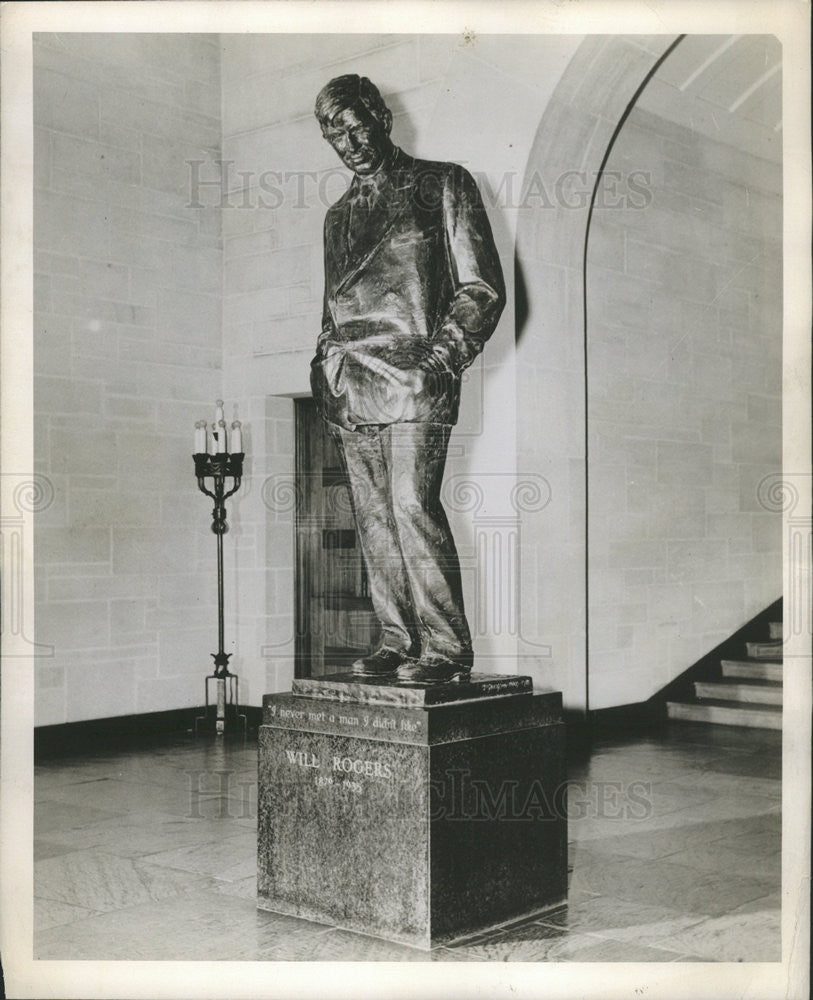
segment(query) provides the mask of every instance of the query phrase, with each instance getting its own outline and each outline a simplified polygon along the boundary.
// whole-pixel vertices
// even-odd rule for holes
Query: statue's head
[[[349,169],[362,176],[376,173],[392,147],[390,137],[392,115],[374,84],[367,78],[352,73],[332,79],[319,93],[315,103],[315,114],[320,124],[323,135]]]

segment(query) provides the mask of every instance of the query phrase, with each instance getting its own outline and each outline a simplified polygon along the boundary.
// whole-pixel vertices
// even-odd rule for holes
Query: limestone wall
[[[782,295],[781,240],[782,230],[781,163],[688,128],[642,107],[634,110],[620,135],[606,167],[623,172],[634,167],[651,176],[651,203],[639,209],[629,205],[596,213],[590,236],[587,279],[590,466],[589,523],[591,706],[595,708],[645,699],[781,595],[782,589],[782,516],[760,499],[759,482],[781,471]]]
[[[216,643],[214,535],[208,530],[210,502],[198,493],[192,473],[193,424],[210,411],[221,386],[221,227],[219,211],[189,208],[188,160],[217,158],[221,141],[218,43],[215,37],[198,35],[68,34],[37,34],[34,47],[35,194],[35,299],[34,336],[36,469],[53,484],[54,501],[36,517],[36,640],[53,647],[53,656],[39,656],[36,669],[36,723],[41,725],[201,704],[203,677]]]

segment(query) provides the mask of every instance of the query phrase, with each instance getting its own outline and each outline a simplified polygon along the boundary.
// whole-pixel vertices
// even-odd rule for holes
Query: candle
[[[206,450],[206,426],[205,421],[197,421],[195,425],[194,450],[196,454],[204,453]]]
[[[217,440],[216,453],[226,453],[226,425],[224,420],[221,418],[218,422],[217,431]]]
[[[232,453],[239,453],[243,452],[242,438],[241,425],[240,421],[236,420],[232,422],[231,449]]]
[[[217,450],[217,439],[216,435],[217,429],[217,425],[212,422],[211,429],[211,433],[209,434],[208,447],[208,453],[213,456]]]
[[[224,420],[224,412],[223,408],[224,404],[223,400],[216,400],[216,404],[215,423],[219,424],[220,422]]]

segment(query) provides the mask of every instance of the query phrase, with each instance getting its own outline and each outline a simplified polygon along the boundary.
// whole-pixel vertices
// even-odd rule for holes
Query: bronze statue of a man
[[[358,534],[367,569],[372,602],[383,629],[379,649],[353,663],[353,672],[365,676],[397,675],[399,681],[434,683],[469,676],[473,659],[471,637],[464,613],[459,561],[440,495],[450,431],[457,419],[461,373],[475,359],[494,330],[505,303],[504,282],[488,219],[473,177],[458,164],[413,159],[390,141],[392,116],[375,85],[354,73],[333,79],[319,92],[314,109],[324,136],[354,176],[349,189],[327,212],[324,230],[325,289],[322,328],[310,373],[315,400],[337,442],[348,476]]]

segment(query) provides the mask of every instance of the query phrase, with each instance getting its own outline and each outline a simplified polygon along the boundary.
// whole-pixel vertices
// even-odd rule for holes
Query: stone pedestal
[[[425,687],[369,682],[347,675],[295,682],[293,693],[265,695],[259,750],[258,905],[262,908],[330,924],[426,948],[541,910],[566,898],[567,883],[566,793],[561,695],[557,692],[532,692],[530,678],[474,675],[471,682]]]

